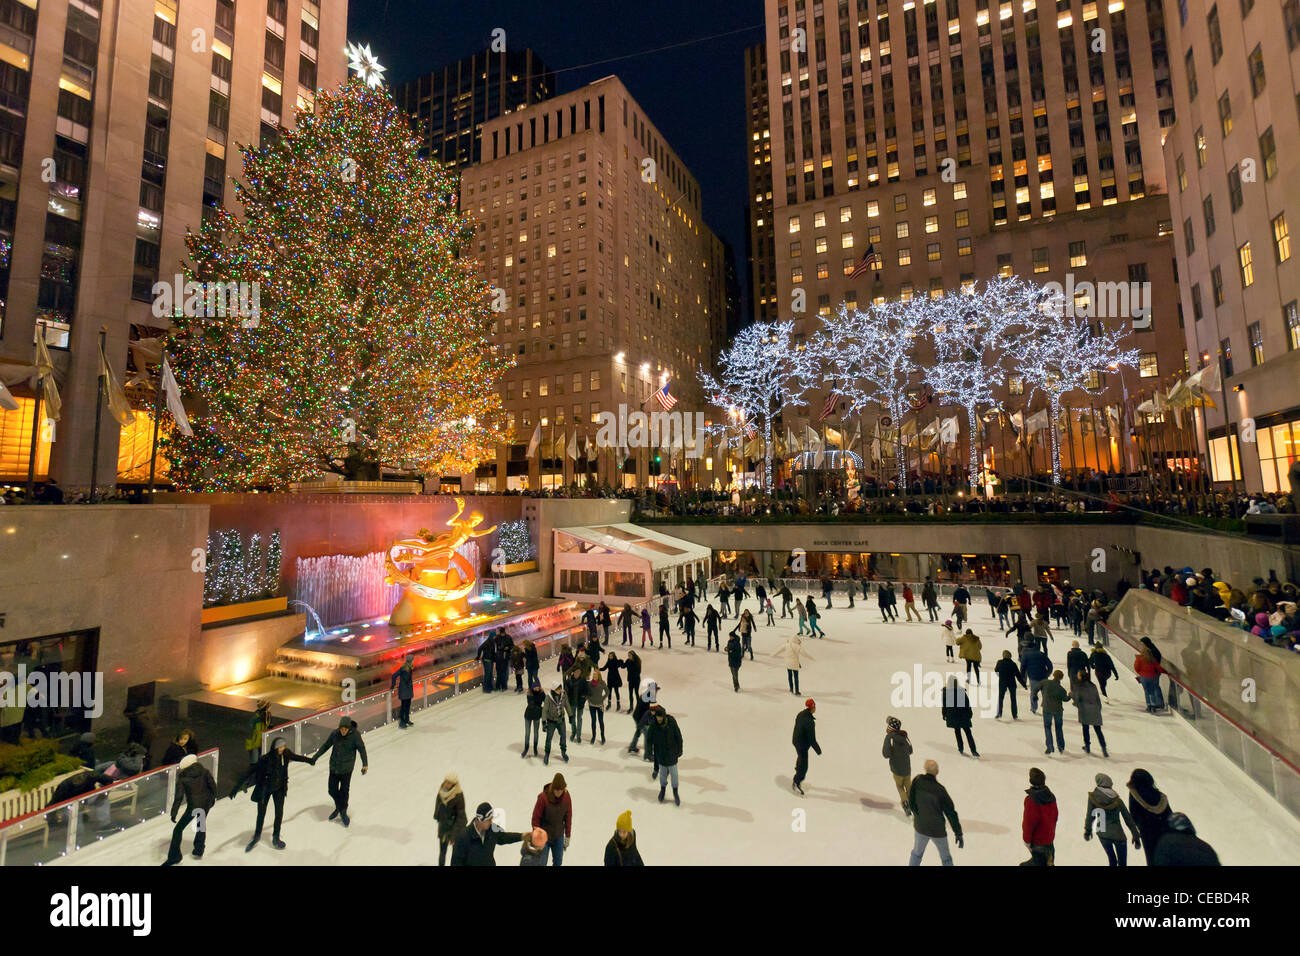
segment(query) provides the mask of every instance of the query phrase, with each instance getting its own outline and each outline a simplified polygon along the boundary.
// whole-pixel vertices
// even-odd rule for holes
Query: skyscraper
[[[452,168],[480,162],[482,129],[487,121],[548,98],[556,92],[554,74],[531,49],[496,51],[487,50],[474,53],[442,68],[409,81],[394,90],[395,102],[414,118],[427,155]]]
[[[751,297],[751,315],[743,317],[769,323],[778,319],[774,235],[770,121],[768,93],[768,77],[765,45],[760,43],[745,50],[745,67],[748,105],[746,131],[749,200],[746,217],[746,278]]]
[[[777,306],[781,316],[796,315],[806,336],[843,301],[853,306],[877,299],[941,294],[999,274],[1074,285],[1112,283],[1150,290],[1151,323],[1130,338],[1142,354],[1141,371],[1100,376],[1087,403],[1119,406],[1125,385],[1135,395],[1146,381],[1162,381],[1183,368],[1169,208],[1160,153],[1162,130],[1174,121],[1161,0],[838,0],[765,0],[767,66],[771,124]],[[1090,443],[1081,463],[1123,469],[1122,436],[1114,435],[1109,455],[1101,444]],[[1107,315],[1110,300],[1094,292],[1074,301],[1106,323],[1134,320],[1131,314]],[[880,258],[875,272],[853,281],[850,274],[870,246]],[[1030,399],[1022,379],[1012,376],[1004,400],[1017,409]]]
[[[1205,411],[1211,475],[1217,483],[1237,480],[1239,488],[1252,492],[1287,491],[1289,466],[1300,456],[1300,272],[1292,250],[1291,227],[1300,221],[1300,129],[1297,125],[1296,51],[1300,49],[1300,2],[1178,0],[1170,5],[1170,31],[1177,120],[1164,142],[1188,349],[1194,367],[1219,365],[1224,401]]]
[[[42,321],[62,395],[62,418],[54,428],[39,428],[37,470],[71,487],[89,486],[98,375],[100,328],[107,328],[106,354],[119,382],[123,381],[130,339],[141,330],[166,324],[152,314],[153,283],[172,280],[186,254],[185,233],[199,228],[206,209],[232,197],[227,178],[242,174],[238,143],[254,143],[294,120],[294,106],[310,106],[319,87],[331,87],[344,80],[347,4],[338,0],[271,0],[249,4],[223,0],[201,4],[159,0],[15,0],[4,4],[4,29],[0,41],[0,246],[4,253],[0,268],[0,373],[21,402],[19,411],[0,412],[0,477],[25,478],[32,435],[31,365],[37,320]],[[130,457],[152,425],[147,409],[137,412],[136,425],[120,429],[105,413],[99,449],[99,488],[109,486]]]

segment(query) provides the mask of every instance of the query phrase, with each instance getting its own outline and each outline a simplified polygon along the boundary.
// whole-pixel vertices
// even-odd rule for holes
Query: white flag
[[[61,413],[61,400],[54,377],[54,367],[46,346],[43,330],[38,336],[36,344],[36,358],[35,362],[36,374],[40,379],[44,406],[44,418],[50,421],[59,422]]]
[[[178,430],[187,437],[193,436],[193,432],[182,402],[177,382],[164,354],[162,360],[161,377],[165,400],[169,411],[175,420]]]
[[[531,458],[535,456],[539,447],[541,439],[541,425],[539,420],[535,428],[527,448],[526,457]]]
[[[567,450],[567,456],[576,462],[578,456],[577,432],[575,431],[571,434]]]
[[[0,381],[0,408],[9,411],[14,411],[18,410],[20,406],[7,387],[1,379]]]
[[[596,460],[597,452],[595,442],[589,438],[585,438],[584,441],[587,461],[590,462]]]
[[[101,343],[99,351],[100,363],[100,376],[104,381],[104,388],[107,398],[109,411],[113,418],[124,428],[134,423],[134,414],[125,395],[112,373]]]

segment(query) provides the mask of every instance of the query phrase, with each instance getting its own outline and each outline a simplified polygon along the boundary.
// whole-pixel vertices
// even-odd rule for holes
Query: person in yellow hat
[[[605,866],[644,866],[636,842],[636,834],[632,827],[632,819],[630,810],[625,810],[617,819],[615,832],[607,844],[605,851]]]

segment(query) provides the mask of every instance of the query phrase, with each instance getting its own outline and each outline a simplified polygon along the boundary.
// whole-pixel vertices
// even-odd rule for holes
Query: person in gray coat
[[[1104,736],[1101,729],[1102,721],[1102,712],[1101,697],[1096,685],[1092,683],[1087,671],[1080,671],[1077,676],[1076,689],[1071,698],[1074,702],[1082,729],[1085,753],[1091,753],[1090,728],[1095,732],[1104,757],[1109,757]]]
[[[545,734],[544,764],[549,765],[552,736],[558,732],[562,759],[568,763],[566,737],[567,739],[566,719],[572,715],[572,706],[564,692],[563,684],[557,679],[542,705],[542,724]]]
[[[1135,850],[1141,848],[1141,838],[1133,817],[1113,787],[1113,782],[1107,774],[1100,773],[1095,776],[1096,788],[1089,793],[1085,815],[1084,840],[1091,840],[1095,828],[1099,842],[1106,853],[1110,866],[1126,866],[1127,843],[1121,819],[1131,833]]]
[[[390,691],[396,687],[400,705],[399,716],[399,729],[404,729],[412,725],[410,718],[410,712],[413,695],[413,671],[414,653],[406,653],[403,664],[391,675],[390,686]]]
[[[908,735],[901,727],[901,722],[898,718],[891,716],[886,719],[886,733],[882,749],[882,756],[888,760],[891,774],[900,797],[902,808],[907,816],[911,817],[911,809],[909,803],[909,794],[911,775],[910,757],[913,751]]]
[[[328,750],[330,753],[328,792],[336,808],[328,819],[340,818],[345,827],[350,826],[350,819],[347,812],[351,779],[358,753],[361,758],[363,776],[368,772],[368,759],[363,741],[355,721],[345,715],[340,720],[339,725],[310,759],[314,762]]]

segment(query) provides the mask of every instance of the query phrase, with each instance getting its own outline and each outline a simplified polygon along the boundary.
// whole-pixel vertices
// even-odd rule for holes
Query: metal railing
[[[178,765],[173,764],[131,777],[55,805],[0,824],[0,866],[43,865],[169,813],[175,794]],[[218,773],[219,751],[214,748],[197,755],[200,764],[206,767],[216,780]]]

